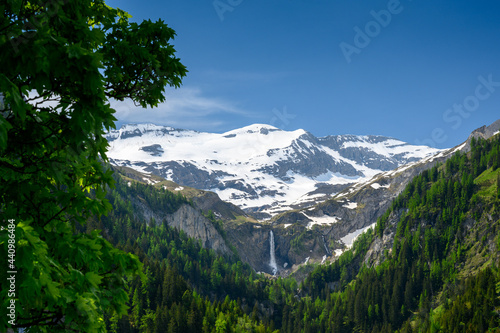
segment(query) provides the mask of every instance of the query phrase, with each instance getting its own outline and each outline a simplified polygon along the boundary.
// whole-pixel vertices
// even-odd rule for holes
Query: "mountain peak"
[[[159,130],[167,130],[171,131],[176,130],[172,127],[168,126],[157,125],[152,123],[144,123],[140,124],[136,123],[132,123],[130,124],[125,124],[121,126],[120,131],[131,131],[138,130],[144,133],[145,132]]]
[[[167,134],[175,133],[188,132],[195,132],[193,131],[188,131],[181,129],[177,129],[169,126],[165,126],[148,123],[136,124],[138,123],[131,123],[122,125],[119,130],[113,130],[107,133],[106,137],[110,142],[118,139],[126,139],[136,137],[142,137],[147,134],[151,135],[155,137],[159,137],[163,136]]]
[[[247,126],[229,131],[223,134],[226,135],[224,136],[231,135],[245,134],[248,133],[250,134],[255,133],[267,134],[270,132],[279,131],[283,131],[271,125],[265,124],[253,124]]]
[[[334,136],[318,138],[302,129],[287,131],[265,124],[255,124],[220,134],[184,130],[150,124],[133,124],[122,126],[121,130],[111,132],[107,135],[110,145],[108,155],[116,165],[126,166],[158,175],[182,185],[215,192],[224,200],[240,206],[250,212],[261,211],[268,217],[296,205],[301,206],[325,199],[349,185],[380,173],[433,154],[439,151],[428,147],[417,147],[395,139],[377,136]]]

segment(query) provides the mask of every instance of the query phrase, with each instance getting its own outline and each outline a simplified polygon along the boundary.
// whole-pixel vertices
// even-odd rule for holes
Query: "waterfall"
[[[269,265],[272,269],[273,275],[276,275],[278,269],[275,256],[275,250],[274,235],[272,229],[270,232],[270,260]]]
[[[322,235],[323,244],[326,252],[328,257],[329,256],[331,255],[331,254],[326,243],[325,236],[326,235]]]

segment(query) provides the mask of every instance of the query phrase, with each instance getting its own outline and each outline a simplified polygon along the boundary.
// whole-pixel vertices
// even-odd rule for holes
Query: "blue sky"
[[[128,103],[116,104],[118,125],[130,122],[148,122],[201,131],[223,132],[255,123],[266,123],[285,130],[304,129],[317,136],[336,134],[373,134],[391,136],[414,144],[425,144],[440,148],[452,147],[464,141],[472,130],[491,123],[500,117],[500,2],[492,0],[487,1],[359,0],[148,0],[112,0],[107,5],[120,8],[130,13],[133,21],[162,19],[178,33],[174,43],[178,55],[189,71],[181,89],[166,91],[167,102],[152,110],[141,110]]]

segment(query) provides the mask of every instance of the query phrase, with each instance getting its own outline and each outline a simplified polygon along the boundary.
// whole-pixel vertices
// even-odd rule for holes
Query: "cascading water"
[[[330,256],[331,254],[326,243],[325,236],[326,235],[322,235],[323,243],[327,256]]]
[[[276,274],[278,270],[277,263],[276,264],[275,250],[274,235],[272,230],[271,229],[269,238],[270,240],[270,260],[269,265],[272,269],[273,275],[277,275]]]

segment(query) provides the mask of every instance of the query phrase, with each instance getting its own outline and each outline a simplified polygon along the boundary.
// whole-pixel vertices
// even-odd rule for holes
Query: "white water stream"
[[[269,265],[272,269],[273,273],[275,276],[278,270],[275,254],[275,249],[274,236],[273,231],[270,231],[270,260]]]

